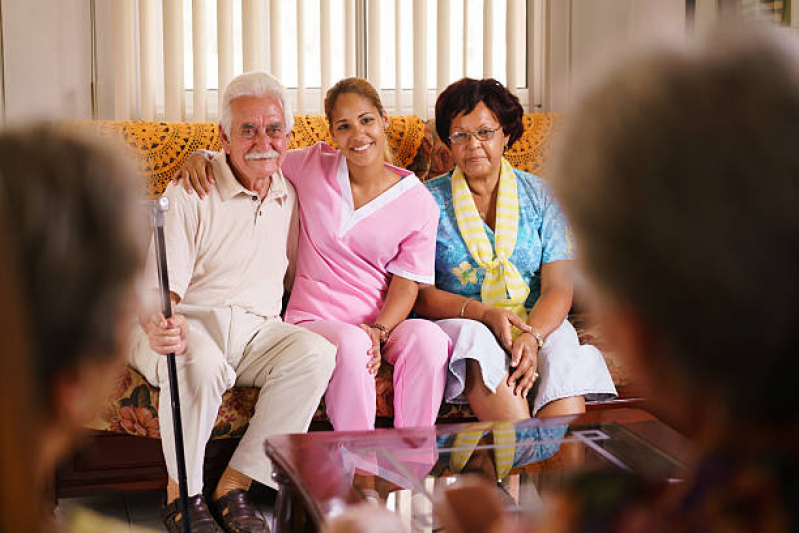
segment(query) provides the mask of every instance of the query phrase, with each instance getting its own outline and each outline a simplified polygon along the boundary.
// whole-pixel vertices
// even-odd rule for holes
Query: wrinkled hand
[[[372,341],[372,346],[367,353],[371,356],[366,366],[370,374],[377,376],[376,375],[381,365],[381,357],[382,359],[380,348],[381,341],[380,336],[381,332],[377,329],[361,323],[360,328],[365,331]]]
[[[508,377],[508,386],[513,388],[514,395],[518,395],[526,398],[529,392],[538,377],[537,368],[538,341],[531,333],[523,333],[513,341],[511,356],[511,367],[515,369],[512,374]]]
[[[182,180],[183,188],[190,194],[196,190],[199,197],[203,198],[211,192],[210,184],[215,183],[213,173],[212,164],[202,152],[195,152],[190,155],[181,168],[176,171],[172,178],[172,183],[177,183]]]
[[[525,332],[529,332],[531,330],[529,325],[514,313],[508,310],[497,307],[491,307],[486,310],[481,318],[482,322],[491,329],[494,334],[499,340],[504,349],[510,352],[512,348],[513,341],[512,336],[512,326],[515,326]]]
[[[179,314],[175,314],[167,320],[162,313],[155,313],[144,317],[141,321],[141,324],[148,337],[150,346],[153,351],[162,355],[168,355],[169,353],[182,354],[186,352],[189,325],[184,316]]]

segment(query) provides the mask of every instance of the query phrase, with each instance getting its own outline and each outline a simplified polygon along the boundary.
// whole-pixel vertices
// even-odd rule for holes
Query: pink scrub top
[[[390,165],[385,166],[401,176],[401,180],[379,196],[356,210],[353,203],[346,159],[339,151],[321,142],[309,148],[289,152],[282,166],[282,172],[294,185],[299,201],[300,228],[295,279],[285,318],[287,322],[295,324],[312,320],[333,320],[351,324],[372,323],[379,316],[392,274],[425,284],[434,284],[436,236],[440,211],[431,194],[413,173]]]

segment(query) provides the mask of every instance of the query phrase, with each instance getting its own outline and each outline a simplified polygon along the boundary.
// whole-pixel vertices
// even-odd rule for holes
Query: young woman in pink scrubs
[[[412,172],[390,165],[386,160],[387,116],[375,88],[361,78],[345,78],[329,90],[323,103],[332,136],[339,150],[320,142],[308,148],[289,152],[282,166],[283,175],[293,183],[299,200],[300,228],[295,279],[285,319],[324,336],[338,347],[336,365],[326,395],[327,414],[336,430],[374,429],[376,406],[375,375],[383,358],[394,367],[394,423],[395,427],[428,426],[434,424],[445,386],[449,338],[430,320],[407,319],[416,299],[419,283],[433,285],[436,238],[440,210],[429,192]],[[193,155],[187,164],[195,177],[209,172],[201,158]],[[198,193],[205,193],[204,183],[192,182]]]

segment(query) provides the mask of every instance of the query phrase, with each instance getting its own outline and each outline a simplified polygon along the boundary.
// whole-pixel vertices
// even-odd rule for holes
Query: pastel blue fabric
[[[568,429],[567,425],[550,426],[544,425],[540,427],[519,427],[515,429],[516,441],[514,452],[513,468],[524,466],[543,461],[552,457],[557,453]],[[437,446],[439,450],[439,458],[438,462],[446,468],[449,464],[451,452],[457,434],[446,434],[437,436]],[[489,431],[483,431],[484,436]]]
[[[516,244],[510,258],[530,288],[525,305],[530,310],[540,296],[541,268],[543,264],[573,258],[573,242],[565,217],[541,178],[514,168],[519,198],[519,220]],[[528,399],[534,416],[549,402],[573,396],[583,396],[588,400],[606,400],[617,394],[602,354],[593,346],[581,344],[573,327],[567,320],[548,335],[538,355],[539,378]],[[510,359],[489,328],[478,321],[450,317],[436,322],[450,338],[452,346],[445,390],[445,401],[452,403],[469,403],[464,394],[467,359],[479,362],[484,385],[494,393],[509,369]],[[472,257],[458,228],[452,200],[451,173],[425,182],[441,210],[436,245],[435,284],[438,289],[481,301],[481,287],[486,273]],[[489,241],[494,245],[494,232],[484,224]]]
[[[537,176],[514,168],[518,186],[520,216],[516,244],[511,259],[530,288],[530,293],[524,305],[530,310],[540,296],[540,270],[542,265],[551,262],[573,258],[573,241],[565,217],[548,190],[545,182]],[[439,289],[480,300],[485,270],[479,267],[467,248],[458,228],[452,201],[451,172],[426,182],[427,186],[438,204],[441,213],[437,237],[435,265],[435,285]],[[494,232],[484,223],[489,240],[494,246]]]

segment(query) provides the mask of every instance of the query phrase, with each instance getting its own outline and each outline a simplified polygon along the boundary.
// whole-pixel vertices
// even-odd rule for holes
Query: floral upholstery
[[[88,427],[94,429],[154,438],[160,438],[158,419],[158,389],[149,384],[141,374],[129,367],[127,372],[120,377],[113,393],[98,416]],[[242,436],[254,409],[258,393],[256,388],[232,388],[225,393],[212,434],[212,438],[233,438]],[[385,364],[380,367],[376,381],[377,393],[377,417],[387,419],[393,418],[392,366]],[[458,421],[475,417],[468,406],[442,403],[439,413],[439,420]],[[580,334],[581,342],[601,345],[596,328],[585,325],[584,316],[574,315],[570,319]],[[616,385],[625,385],[629,383],[629,378],[607,350],[602,351]],[[314,423],[327,421],[323,399],[314,416]]]
[[[220,149],[219,138],[216,123],[186,123],[90,121],[77,123],[78,128],[119,140],[136,164],[142,179],[142,189],[149,196],[156,196],[165,188],[173,174],[193,151],[202,148]],[[160,439],[158,417],[158,389],[148,384],[142,375],[131,368],[119,380],[114,392],[99,415],[89,426],[93,429]],[[557,117],[546,114],[529,114],[524,117],[525,134],[506,155],[509,161],[518,168],[545,175],[546,156]],[[417,116],[391,116],[387,137],[397,165],[410,168],[426,164],[423,144],[424,124]],[[236,388],[226,391],[211,438],[234,438],[242,435],[253,412],[259,390],[252,388]],[[309,146],[321,139],[332,144],[324,116],[297,115],[291,144],[292,148]],[[377,417],[390,419],[393,415],[392,367],[386,364],[381,366],[377,379]],[[439,411],[439,419],[461,420],[474,417],[468,406],[444,404]],[[626,384],[627,377],[609,356],[608,363],[616,384]],[[580,317],[572,319],[587,340],[597,340],[596,332],[584,328]],[[314,417],[314,421],[326,421],[323,400]]]

